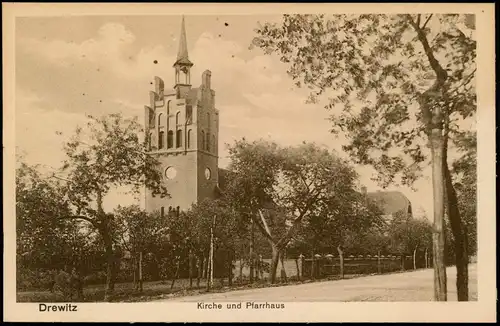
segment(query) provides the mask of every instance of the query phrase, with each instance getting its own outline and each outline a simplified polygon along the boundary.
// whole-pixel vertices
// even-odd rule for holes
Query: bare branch
[[[258,212],[261,218],[261,220],[264,226],[266,231],[269,235],[270,236],[272,236],[269,228],[266,221],[264,216],[263,215],[261,210],[259,208]]]
[[[422,27],[421,28],[423,31],[432,17],[433,15],[434,14],[430,14],[426,21],[424,23]]]
[[[269,233],[268,234],[266,230],[264,227],[260,222],[255,216],[254,214],[251,214],[251,218],[253,219],[255,223],[261,231],[265,238],[269,241],[274,244],[275,242],[275,241]]]

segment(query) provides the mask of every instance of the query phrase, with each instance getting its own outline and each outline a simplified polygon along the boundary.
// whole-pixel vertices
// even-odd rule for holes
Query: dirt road
[[[170,299],[166,300],[185,301],[273,301],[277,302],[296,301],[338,301],[342,302],[353,301],[397,301],[401,302],[410,301],[433,301],[433,269],[428,269],[409,272],[394,274],[369,276],[344,280],[311,283],[278,287],[243,290],[221,293],[205,294],[194,296]],[[456,268],[450,266],[447,270],[448,280],[448,301],[457,301],[456,290]],[[469,265],[470,285],[469,283],[470,300],[477,300],[477,276],[476,265]]]

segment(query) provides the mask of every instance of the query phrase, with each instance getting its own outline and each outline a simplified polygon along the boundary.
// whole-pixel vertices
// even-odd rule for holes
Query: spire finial
[[[185,24],[185,20],[184,15],[182,16],[181,31],[179,45],[177,57],[177,62],[181,62],[187,63],[189,62],[187,46],[187,42]]]

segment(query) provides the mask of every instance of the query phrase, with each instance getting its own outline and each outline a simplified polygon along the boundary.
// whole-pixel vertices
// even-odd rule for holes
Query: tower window
[[[168,100],[167,103],[167,128],[171,127],[169,126],[170,118],[170,110],[171,100]]]
[[[214,152],[215,152],[216,147],[217,148],[216,146],[216,142],[215,135],[212,135],[212,144]]]
[[[192,107],[191,105],[187,105],[186,108],[186,124],[192,124]]]
[[[164,131],[160,131],[159,134],[158,145],[159,149],[165,148],[164,147]]]
[[[202,129],[201,134],[202,137],[201,142],[201,149],[204,150],[205,148],[205,133]]]
[[[172,148],[173,146],[173,131],[171,130],[169,130],[167,134],[167,148]]]
[[[209,151],[210,151],[210,135],[211,134],[207,133],[206,142],[206,150]]]
[[[207,125],[210,130],[210,115],[211,114],[207,113]]]
[[[191,137],[192,131],[193,130],[189,129],[187,135],[187,147],[188,149],[191,148]]]
[[[158,116],[158,127],[162,126],[162,114],[161,112]]]
[[[176,146],[177,148],[182,147],[182,129],[181,131],[180,129],[176,131]]]
[[[176,126],[178,126],[179,125],[180,119],[179,120],[180,116],[180,112],[177,112],[176,115]]]

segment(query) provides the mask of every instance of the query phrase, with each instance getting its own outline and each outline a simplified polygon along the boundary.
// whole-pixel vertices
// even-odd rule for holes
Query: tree
[[[295,238],[299,238],[304,247],[311,249],[317,253],[318,248],[323,254],[331,253],[332,248],[339,248],[342,250],[366,254],[372,254],[373,250],[385,248],[386,239],[383,238],[382,234],[386,227],[386,224],[382,218],[382,212],[379,205],[362,194],[353,191],[349,199],[338,202],[323,210],[319,211],[317,215],[308,219],[301,230]]]
[[[162,184],[162,177],[158,167],[159,162],[152,156],[146,154],[146,141],[142,142],[138,138],[143,129],[136,120],[125,119],[119,114],[113,114],[99,118],[88,116],[89,121],[85,129],[78,127],[74,135],[65,144],[64,149],[67,157],[59,174],[53,176],[66,181],[66,200],[72,207],[74,214],[65,218],[74,220],[78,219],[86,221],[97,230],[102,240],[107,261],[107,272],[105,300],[110,300],[114,290],[115,274],[115,262],[114,247],[117,241],[116,235],[114,231],[116,224],[113,214],[104,212],[103,200],[109,191],[119,186],[129,187],[133,193],[139,193],[144,186],[152,190],[153,195],[168,196],[167,190]]]
[[[34,280],[29,277],[30,272],[40,270],[44,271],[62,269],[68,271],[72,267],[78,266],[79,256],[75,255],[76,251],[84,245],[84,237],[78,233],[78,226],[63,222],[58,219],[70,215],[69,207],[64,201],[64,194],[63,189],[59,183],[42,177],[36,167],[21,162],[16,171],[16,207],[17,257],[18,285],[37,287],[45,281],[39,281],[37,276]]]
[[[426,219],[419,219],[407,218],[405,219],[395,219],[391,224],[390,231],[390,235],[392,246],[392,250],[404,254],[409,253],[413,255],[414,261],[414,267],[416,263],[415,260],[416,252],[420,249],[426,249],[432,245],[432,227]]]
[[[134,262],[134,280],[137,281],[136,274],[143,275],[143,263],[142,258],[146,255],[153,255],[157,262],[162,252],[162,248],[168,241],[167,237],[169,225],[166,218],[161,216],[158,212],[147,213],[137,205],[132,205],[124,207],[119,206],[115,209],[114,214],[116,226],[114,231],[119,242],[123,247],[131,253],[133,264]],[[142,292],[142,277],[137,284]]]
[[[215,252],[217,256],[225,255],[222,260],[222,264],[217,263],[218,268],[214,268],[214,275],[222,277],[227,274],[231,283],[232,281],[232,265],[236,251],[240,248],[242,242],[245,238],[244,225],[238,213],[225,201],[221,198],[217,199],[206,199],[194,205],[186,212],[185,219],[188,225],[177,231],[189,237],[189,249],[196,255],[198,262],[203,257],[208,257],[210,249],[210,244],[211,228],[213,229]]]
[[[454,186],[457,192],[458,204],[461,214],[465,223],[468,247],[467,252],[471,255],[476,254],[477,250],[477,147],[476,132],[464,133],[457,143],[458,148],[461,155],[452,165],[452,174],[454,178]]]
[[[263,140],[254,141],[250,143],[243,139],[235,143],[229,150],[231,161],[229,169],[234,172],[235,177],[228,187],[226,195],[242,216],[249,216],[254,222],[263,236],[267,239],[272,249],[271,273],[271,282],[275,283],[277,266],[285,248],[297,231],[309,220],[322,215],[320,214],[350,202],[354,192],[354,182],[357,176],[353,169],[334,154],[313,144],[307,143],[298,146],[281,148],[275,143]]]
[[[332,116],[333,132],[345,132],[350,143],[343,147],[357,163],[372,165],[379,173],[379,181],[383,186],[395,181],[397,175],[403,183],[411,185],[431,156],[434,196],[434,220],[435,300],[446,301],[446,271],[444,261],[444,213],[445,205],[455,240],[458,296],[460,301],[468,300],[467,252],[464,243],[463,227],[448,166],[448,148],[461,132],[457,121],[473,117],[476,108],[475,79],[476,44],[473,33],[473,15],[391,15],[365,14],[360,15],[284,15],[281,25],[266,23],[257,29],[253,44],[269,53],[277,53],[282,61],[290,65],[288,72],[300,88],[303,84],[311,88],[310,101],[327,100],[326,108],[340,110]]]

